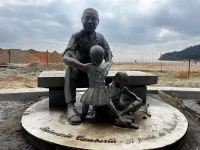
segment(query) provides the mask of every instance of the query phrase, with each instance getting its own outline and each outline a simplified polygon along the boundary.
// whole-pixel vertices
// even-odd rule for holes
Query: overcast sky
[[[0,48],[12,48],[44,50],[63,52],[71,35],[72,34],[82,29],[81,16],[84,9],[90,7],[94,8],[99,12],[100,18],[100,22],[97,31],[103,34],[109,43],[112,51],[115,52],[134,51],[143,52],[167,52],[184,49],[185,47],[200,43],[200,0],[97,0],[19,0],[0,0]]]

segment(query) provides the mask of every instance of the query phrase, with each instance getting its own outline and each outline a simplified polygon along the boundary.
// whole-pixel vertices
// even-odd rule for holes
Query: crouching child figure
[[[111,103],[108,105],[115,105],[112,107],[110,107],[112,115],[112,112],[116,112],[113,114],[117,117],[116,120],[116,124],[126,127],[131,127],[136,129],[140,128],[135,124],[133,124],[135,120],[134,120],[133,116],[129,115],[132,113],[134,113],[139,110],[143,103],[142,99],[138,97],[126,87],[125,86],[126,83],[128,79],[128,77],[127,73],[123,72],[118,72],[115,76],[113,82],[112,82],[107,86],[108,88],[108,101]],[[122,96],[122,94],[129,96],[133,99],[130,100],[124,99]],[[118,118],[124,119],[124,120],[122,123]],[[113,109],[111,108],[116,108],[117,110],[117,112]],[[123,123],[124,121],[125,123],[125,124]]]

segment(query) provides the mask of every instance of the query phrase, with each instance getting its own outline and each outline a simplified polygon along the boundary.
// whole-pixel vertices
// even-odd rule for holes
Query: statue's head
[[[127,82],[128,80],[128,76],[126,72],[119,72],[115,75],[114,79],[114,83],[117,88],[123,88]]]
[[[104,51],[102,47],[97,45],[95,45],[91,47],[90,51],[90,55],[91,63],[96,66],[99,66],[102,62],[104,58]]]
[[[81,19],[84,30],[88,32],[92,32],[95,31],[99,23],[99,15],[97,11],[95,9],[91,8],[88,8],[84,10],[83,14]]]

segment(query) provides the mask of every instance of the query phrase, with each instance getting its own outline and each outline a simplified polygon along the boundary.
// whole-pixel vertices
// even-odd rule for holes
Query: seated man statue
[[[74,106],[74,104],[76,101],[76,88],[79,87],[84,87],[88,86],[88,81],[87,74],[79,70],[75,67],[79,62],[84,63],[91,63],[90,56],[89,57],[90,49],[92,46],[97,45],[101,46],[104,50],[105,52],[105,57],[104,55],[105,62],[109,61],[111,60],[108,60],[112,58],[112,54],[110,50],[109,46],[103,35],[97,32],[95,32],[96,28],[98,25],[99,21],[99,17],[98,13],[95,9],[91,8],[87,8],[83,13],[81,20],[82,21],[83,29],[80,31],[72,35],[69,41],[66,49],[63,54],[63,59],[64,63],[68,62],[68,64],[70,64],[66,70],[65,80],[64,87],[65,100],[68,106],[67,107],[67,112],[66,117],[69,123],[73,125],[76,125],[81,123],[81,118]]]

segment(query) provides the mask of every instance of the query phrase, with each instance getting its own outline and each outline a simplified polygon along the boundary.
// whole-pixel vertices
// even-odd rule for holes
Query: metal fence
[[[149,72],[160,75],[171,74],[174,76],[183,76],[187,77],[196,75],[200,75],[200,59],[198,60],[187,59],[173,58],[174,61],[159,60],[157,59],[161,56],[159,52],[154,53],[152,52],[148,53],[142,52],[131,52],[125,53],[127,52],[121,53],[113,53],[113,64],[111,70],[126,71],[124,70],[135,71],[133,70]],[[62,55],[55,52],[51,53],[47,52],[49,51],[37,53],[27,53],[13,50],[11,51],[7,50],[9,51],[0,51],[0,64],[12,63],[25,65],[29,64],[34,63],[49,65],[47,64],[58,63],[62,63]]]
[[[188,77],[192,75],[200,75],[200,59],[188,59],[174,58],[173,57],[174,61],[160,60],[157,59],[161,57],[160,53],[128,53],[130,54],[122,53],[115,53],[114,55],[113,64],[111,69],[114,70],[133,70],[149,72],[161,75],[169,74],[169,73],[174,76],[183,76]]]

